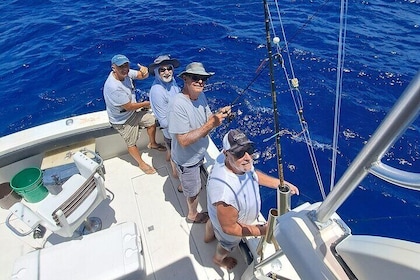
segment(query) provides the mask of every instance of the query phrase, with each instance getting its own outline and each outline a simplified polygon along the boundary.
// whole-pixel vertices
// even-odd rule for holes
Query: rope
[[[330,182],[330,192],[333,188],[335,183],[336,167],[338,148],[339,124],[341,109],[341,105],[342,89],[344,69],[345,48],[345,44],[347,25],[347,20],[348,4],[347,0],[341,0],[339,42],[338,48],[337,69],[336,94],[335,107],[333,136],[332,155],[331,175]]]

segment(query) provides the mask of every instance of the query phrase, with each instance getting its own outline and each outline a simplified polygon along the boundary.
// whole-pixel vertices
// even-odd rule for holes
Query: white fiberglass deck
[[[214,265],[212,259],[216,245],[216,241],[206,244],[203,240],[205,224],[191,224],[186,222],[185,217],[187,210],[185,199],[182,193],[177,192],[178,180],[169,175],[171,170],[170,164],[165,161],[165,153],[154,150],[146,150],[142,157],[148,162],[153,164],[158,172],[153,175],[146,175],[135,166],[129,155],[125,155],[109,159],[104,162],[106,171],[105,178],[105,185],[113,194],[110,198],[101,203],[92,215],[102,218],[103,228],[108,228],[122,222],[131,221],[136,223],[142,239],[145,258],[147,279],[238,279],[246,268],[238,249],[234,252],[239,262],[237,267],[231,273]],[[8,210],[0,209],[0,215],[1,255],[0,260],[1,266],[0,279],[11,279],[12,268],[15,259],[37,248],[47,247],[66,241],[66,239],[48,232],[43,239],[33,240],[32,234],[24,238],[14,235],[6,226],[4,222],[8,213]],[[206,209],[205,194],[205,189],[201,194],[200,210]],[[81,258],[91,258],[95,256],[95,251],[88,255],[80,255]],[[70,259],[68,265],[72,265]]]

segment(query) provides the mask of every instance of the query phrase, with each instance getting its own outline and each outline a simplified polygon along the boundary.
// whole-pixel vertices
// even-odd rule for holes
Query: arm
[[[138,65],[140,69],[139,71],[131,69],[130,69],[128,73],[128,77],[130,78],[132,83],[133,83],[133,79],[144,79],[148,77],[148,68],[139,64]],[[134,111],[143,108],[150,108],[150,103],[149,101],[139,102],[131,102],[131,101],[121,106],[127,111]]]
[[[183,134],[177,134],[176,136],[178,141],[180,145],[184,147],[196,142],[201,138],[205,137],[212,129],[218,127],[222,123],[225,118],[229,116],[230,112],[230,106],[226,106],[226,107],[219,109],[217,113],[211,115],[206,123],[201,127]]]
[[[256,172],[258,176],[258,182],[259,184],[270,188],[277,189],[277,188],[280,184],[280,180],[274,177],[268,175],[258,170],[256,170]],[[299,194],[299,191],[297,187],[291,183],[287,181],[284,181],[285,184],[288,185],[292,194]]]
[[[143,108],[149,108],[150,106],[150,102],[148,101],[143,101],[145,102],[134,103],[130,102],[123,105],[122,106],[125,110],[130,111],[131,111]]]
[[[145,79],[149,76],[148,69],[148,68],[139,64],[137,64],[139,68],[139,71],[137,71],[137,77],[135,78],[140,79]]]
[[[242,224],[238,222],[238,211],[234,207],[223,202],[216,202],[217,216],[224,233],[235,236],[260,236],[266,234],[267,226],[265,225],[250,225]]]

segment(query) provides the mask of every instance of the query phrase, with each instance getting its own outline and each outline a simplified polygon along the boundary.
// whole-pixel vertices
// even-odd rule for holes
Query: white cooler
[[[12,279],[38,280],[63,279],[73,280],[80,279],[136,279],[134,280],[144,279],[146,278],[144,257],[140,239],[138,235],[136,225],[132,222],[126,222],[104,230],[84,236],[79,240],[74,240],[31,252],[17,259],[14,265],[12,275]]]

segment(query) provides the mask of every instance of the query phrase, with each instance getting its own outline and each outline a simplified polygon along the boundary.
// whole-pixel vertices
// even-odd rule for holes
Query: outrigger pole
[[[284,176],[283,169],[281,148],[280,141],[279,125],[277,105],[277,100],[275,83],[274,78],[274,70],[272,52],[270,33],[269,17],[268,10],[268,5],[266,0],[263,0],[264,8],[265,24],[267,47],[269,64],[271,91],[273,109],[275,132],[275,136],[276,146],[278,165],[278,174],[280,181],[277,191],[277,210],[280,215],[287,213],[290,209],[290,189],[284,182]]]

